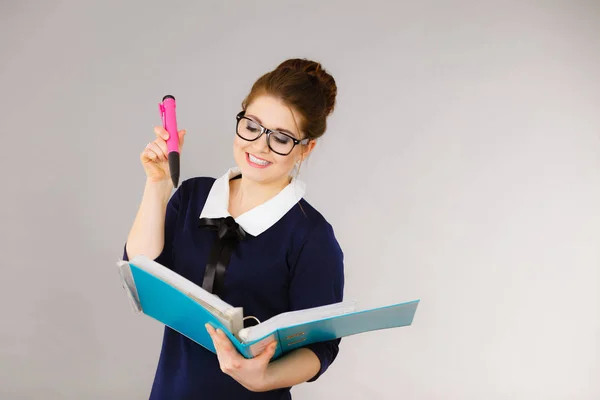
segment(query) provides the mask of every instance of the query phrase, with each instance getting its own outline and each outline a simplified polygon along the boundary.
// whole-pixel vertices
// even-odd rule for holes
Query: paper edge
[[[118,260],[117,264],[121,280],[121,284],[126,293],[129,300],[130,305],[133,311],[137,314],[143,311],[139,297],[131,271],[130,265],[128,261],[122,260]]]

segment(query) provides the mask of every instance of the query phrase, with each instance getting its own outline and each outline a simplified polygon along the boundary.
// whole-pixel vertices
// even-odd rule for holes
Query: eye
[[[260,131],[260,129],[259,125],[252,121],[247,120],[246,123],[246,129],[254,133]]]
[[[283,144],[287,144],[291,142],[291,138],[284,134],[276,132],[275,131],[272,135],[272,138],[278,143]]]

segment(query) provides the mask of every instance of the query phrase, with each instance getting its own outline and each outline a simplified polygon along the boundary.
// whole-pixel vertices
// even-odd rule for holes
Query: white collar
[[[289,211],[304,195],[307,186],[300,180],[293,178],[291,182],[275,196],[264,203],[238,216],[235,220],[245,231],[254,236],[258,236],[273,225]],[[229,203],[229,180],[241,174],[239,167],[233,167],[214,182],[201,213],[200,218],[218,218],[230,216],[228,209]]]

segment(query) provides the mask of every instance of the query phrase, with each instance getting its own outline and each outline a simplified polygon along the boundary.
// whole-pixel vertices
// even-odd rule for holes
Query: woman
[[[147,145],[140,157],[147,177],[141,204],[125,245],[125,259],[144,254],[214,293],[233,306],[243,307],[245,315],[251,315],[262,321],[283,312],[308,308],[342,301],[344,284],[343,255],[331,226],[321,214],[303,199],[304,184],[295,177],[302,161],[312,152],[316,140],[326,131],[326,120],[333,110],[337,91],[334,79],[316,62],[303,59],[289,59],[256,81],[236,118],[233,152],[236,166],[218,178],[198,177],[185,180],[170,198],[173,187],[168,169],[166,141],[168,134],[162,127],[155,128],[157,139]],[[304,346],[270,363],[275,348],[269,347],[254,359],[246,359],[239,354],[225,335],[207,326],[217,351],[217,356],[166,326],[162,348],[150,399],[291,399],[290,388],[295,385],[316,380],[331,365],[338,353],[340,339]],[[223,259],[218,255],[225,247],[231,251]],[[219,223],[228,233],[224,236],[217,233]],[[185,129],[179,132],[180,144],[184,143]]]

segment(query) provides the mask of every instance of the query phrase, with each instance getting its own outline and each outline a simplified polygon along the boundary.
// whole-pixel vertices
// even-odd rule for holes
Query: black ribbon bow
[[[217,238],[213,245],[209,255],[203,280],[202,287],[209,292],[217,295],[221,295],[223,291],[224,275],[232,254],[238,242],[244,239],[247,234],[239,224],[230,216],[223,218],[200,218],[199,227],[206,227],[217,232]]]

